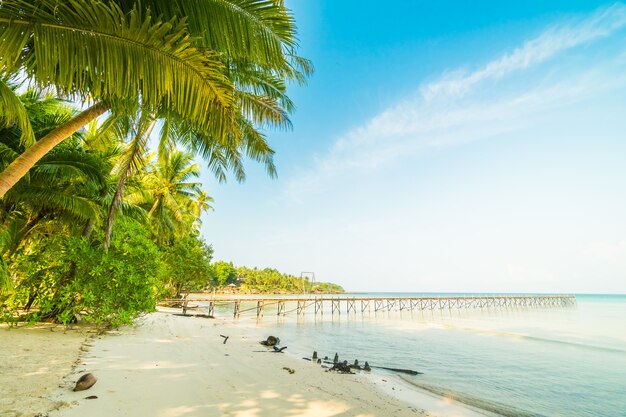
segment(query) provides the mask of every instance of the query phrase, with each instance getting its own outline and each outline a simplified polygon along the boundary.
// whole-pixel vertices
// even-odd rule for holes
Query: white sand
[[[38,412],[50,410],[49,417],[151,416],[158,417],[229,416],[234,417],[309,417],[422,416],[429,415],[422,409],[437,410],[433,415],[449,417],[478,415],[456,404],[429,395],[419,394],[392,380],[383,383],[381,375],[343,375],[325,371],[318,365],[285,354],[271,353],[257,342],[267,337],[267,329],[251,329],[236,322],[175,316],[167,312],[149,314],[135,325],[88,341],[76,368],[71,371],[86,335],[75,332],[62,333],[39,329],[20,333],[1,329],[3,353],[0,376],[0,416],[34,416]],[[85,372],[92,372],[99,381],[88,391],[72,392],[76,379]],[[225,345],[220,333],[230,336]],[[284,367],[293,369],[296,373],[290,374]],[[17,356],[19,349],[30,349]],[[24,373],[32,379],[23,379]]]
[[[86,343],[88,334],[80,330],[68,330],[63,326],[40,325],[33,327],[10,328],[6,326],[0,326],[0,417],[31,417],[49,410],[65,406],[63,400],[50,398],[59,390],[59,384],[64,376],[70,373],[79,355],[81,347],[86,350],[88,347]]]
[[[165,313],[156,313],[144,318],[139,326],[124,329],[121,333],[103,338],[83,357],[85,365],[78,368],[76,374],[68,378],[67,389],[59,393],[58,400],[76,403],[74,407],[51,413],[51,416],[151,416],[158,417],[223,416],[244,417],[261,416],[284,417],[308,416],[312,417],[337,416],[409,416],[424,415],[420,411],[373,388],[373,383],[356,375],[340,375],[325,371],[317,365],[282,354],[270,353],[258,343],[259,336],[250,334],[250,329],[237,328],[236,324],[207,319],[180,317]],[[88,371],[97,376],[98,382],[89,391],[71,392],[69,388],[82,371]],[[230,337],[225,345],[219,334],[226,334]],[[283,367],[294,368],[295,374],[289,374]],[[96,394],[97,399],[83,399]]]

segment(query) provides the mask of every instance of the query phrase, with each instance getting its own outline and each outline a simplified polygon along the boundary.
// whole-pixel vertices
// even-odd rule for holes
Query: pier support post
[[[323,301],[321,300],[315,300],[315,315],[316,313],[316,316],[319,311],[322,316],[323,314]]]
[[[354,299],[350,300],[349,298],[347,301],[347,314],[349,314],[351,309],[353,310],[354,314],[356,314],[355,302]]]

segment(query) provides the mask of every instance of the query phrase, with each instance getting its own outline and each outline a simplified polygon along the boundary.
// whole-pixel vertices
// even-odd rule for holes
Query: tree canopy
[[[22,79],[42,89],[53,89],[59,96],[94,104],[30,146],[0,173],[0,196],[4,195],[46,153],[90,121],[109,110],[115,115],[145,113],[166,121],[181,133],[180,139],[205,158],[220,177],[224,170],[234,170],[239,180],[244,176],[240,160],[242,154],[265,163],[273,174],[272,152],[259,128],[266,126],[289,127],[288,113],[293,110],[293,104],[286,95],[286,86],[289,81],[303,82],[313,69],[310,62],[297,55],[297,34],[293,17],[279,0],[159,0],[141,1],[69,0],[5,0],[0,3],[0,76],[5,79]],[[24,126],[25,138],[29,135],[24,115],[10,89],[0,88],[0,103],[3,107],[5,122],[20,120]]]

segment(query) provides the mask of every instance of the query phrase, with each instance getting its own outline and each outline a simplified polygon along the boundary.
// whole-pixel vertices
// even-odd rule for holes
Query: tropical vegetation
[[[222,183],[230,172],[239,182],[245,180],[244,158],[263,163],[269,176],[277,175],[266,133],[268,127],[290,128],[289,115],[295,107],[287,95],[288,83],[304,83],[312,71],[310,62],[298,56],[295,21],[281,0],[1,0],[0,5],[0,319],[11,322],[47,320],[68,323],[79,319],[108,324],[129,323],[137,314],[154,309],[158,299],[179,296],[183,290],[222,288],[233,282],[243,289],[296,291],[302,288],[303,280],[271,270],[249,270],[218,262],[212,264],[213,249],[200,236],[201,216],[214,202],[200,184],[200,162]],[[305,290],[314,289],[305,279]]]
[[[239,290],[243,292],[262,293],[339,293],[344,292],[343,288],[336,284],[325,282],[313,282],[306,276],[296,276],[279,272],[278,270],[271,268],[265,268],[261,269],[244,267],[239,267],[235,269],[235,283],[239,286]]]
[[[56,147],[35,164],[26,178],[16,184],[0,201],[0,311],[5,321],[24,320],[52,320],[67,323],[80,317],[99,323],[126,323],[139,312],[153,310],[158,298],[177,294],[187,283],[195,280],[210,281],[212,249],[199,236],[200,214],[209,208],[209,198],[196,180],[199,175],[199,167],[188,152],[171,148],[166,155],[144,152],[132,176],[126,178],[126,193],[118,202],[118,217],[108,246],[104,245],[107,215],[113,203],[120,176],[118,167],[125,161],[132,145],[112,127],[91,126],[89,130],[79,132]],[[29,90],[18,96],[28,116],[35,140],[71,118],[76,112],[65,101]],[[0,167],[4,168],[22,152],[25,146],[20,127],[15,125],[0,129]]]
[[[39,89],[52,89],[58,96],[79,101],[85,109],[30,145],[0,173],[0,198],[24,176],[33,166],[53,148],[93,120],[106,113],[115,118],[142,113],[144,119],[161,120],[166,131],[175,130],[177,138],[206,158],[215,174],[222,177],[225,170],[234,170],[239,179],[244,176],[241,161],[242,154],[265,163],[270,174],[274,174],[273,153],[259,127],[268,126],[289,127],[288,114],[294,107],[285,92],[288,81],[303,82],[312,69],[310,63],[297,55],[297,39],[294,18],[280,0],[147,0],[139,1],[89,0],[3,0],[0,4],[0,78],[26,81]],[[21,122],[25,137],[30,137],[28,123],[16,97],[2,80],[0,92],[4,120]]]

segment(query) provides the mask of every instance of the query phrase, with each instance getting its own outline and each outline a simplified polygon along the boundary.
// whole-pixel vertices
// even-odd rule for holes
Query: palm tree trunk
[[[158,197],[153,204],[153,205],[150,210],[148,214],[148,218],[151,218],[152,215],[154,211],[155,211],[159,204],[160,200],[160,198]]]
[[[94,229],[95,224],[93,220],[92,219],[88,219],[84,227],[82,234],[82,236],[90,240]]]
[[[30,147],[10,164],[0,175],[0,198],[4,196],[8,190],[20,180],[34,165],[38,161],[57,145],[76,132],[76,131],[108,110],[108,107],[102,103],[97,103],[92,106],[53,130]]]
[[[133,148],[126,165],[120,174],[117,186],[109,208],[105,230],[105,238],[103,244],[104,251],[108,252],[110,244],[114,218],[118,208],[122,200],[126,181],[132,174],[133,161],[140,155],[144,148],[145,143],[151,134],[156,123],[154,116],[151,116],[152,118],[145,132],[140,129],[138,134],[132,142]]]

